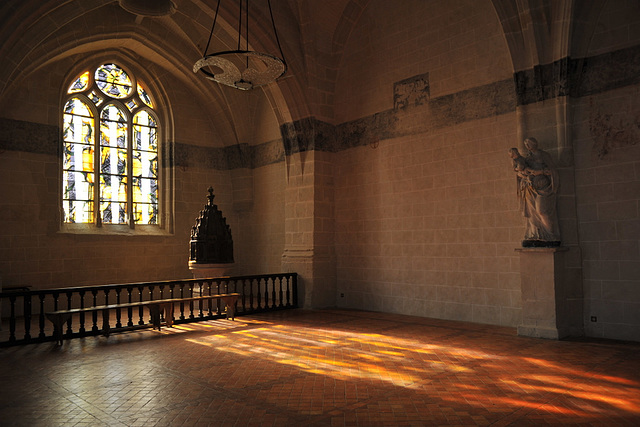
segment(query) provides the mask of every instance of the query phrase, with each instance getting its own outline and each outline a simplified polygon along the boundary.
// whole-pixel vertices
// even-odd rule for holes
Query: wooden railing
[[[16,345],[55,340],[51,323],[46,320],[45,313],[58,310],[163,299],[184,298],[225,293],[241,293],[236,309],[236,316],[268,311],[297,308],[297,273],[282,273],[278,274],[227,277],[223,278],[193,279],[50,289],[38,290],[22,290],[0,293],[2,322],[0,332],[0,346]],[[177,303],[174,324],[224,318],[220,302],[194,303]],[[95,313],[77,313],[66,324],[64,339],[101,334],[101,320]],[[151,327],[150,320],[144,317],[149,314],[140,307],[115,310],[111,332],[123,331]]]

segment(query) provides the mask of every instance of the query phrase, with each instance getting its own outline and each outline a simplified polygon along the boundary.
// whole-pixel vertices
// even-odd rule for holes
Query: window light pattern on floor
[[[0,383],[8,385],[0,390],[0,420],[17,420],[14,425],[202,426],[357,426],[378,427],[451,425],[480,426],[529,426],[552,425],[611,426],[640,426],[640,355],[638,343],[599,342],[594,340],[558,341],[518,337],[513,328],[473,324],[390,314],[335,309],[318,311],[294,310],[193,323],[177,324],[173,327],[70,340],[60,347],[51,342],[0,349]]]
[[[489,405],[518,408],[524,407],[564,415],[575,415],[588,418],[592,415],[613,414],[623,411],[640,416],[640,383],[623,378],[585,371],[534,357],[511,357],[475,349],[471,343],[468,348],[425,343],[421,340],[382,334],[309,327],[297,327],[294,331],[284,325],[265,324],[258,327],[186,340],[244,357],[257,358],[294,367],[305,372],[344,381],[352,380],[382,382],[423,393],[432,393],[441,386],[430,378],[447,378],[446,387],[449,391],[438,395],[444,400],[481,407]],[[548,403],[549,395],[570,399],[569,407]],[[485,384],[477,379],[485,375],[492,377],[492,383]]]

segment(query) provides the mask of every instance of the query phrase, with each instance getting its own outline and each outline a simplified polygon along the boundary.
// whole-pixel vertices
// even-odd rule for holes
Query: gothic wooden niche
[[[196,222],[191,231],[190,250],[190,256],[189,265],[198,264],[230,264],[234,263],[233,249],[233,242],[230,228],[226,222],[226,218],[222,216],[222,212],[218,208],[213,202],[214,196],[212,186],[208,190],[209,194],[207,197],[208,201],[204,208],[196,219]]]

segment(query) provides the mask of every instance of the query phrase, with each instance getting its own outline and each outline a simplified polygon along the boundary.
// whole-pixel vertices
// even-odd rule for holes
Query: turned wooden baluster
[[[213,312],[212,310],[213,304],[211,300],[208,300],[207,302],[208,312],[208,316],[211,317],[213,316]],[[212,295],[211,288],[211,281],[207,281],[207,295]]]
[[[31,339],[30,328],[31,330],[31,295],[30,293],[23,296],[23,307],[25,331],[24,339],[28,341]]]
[[[80,311],[79,316],[79,333],[83,335],[86,333],[85,326],[85,313]],[[80,308],[84,308],[85,306],[84,299],[85,293],[84,289],[79,292],[80,298]]]
[[[15,332],[16,328],[15,313],[15,305],[16,297],[12,295],[12,296],[9,297],[10,303],[10,335],[9,342],[13,342],[16,341]]]
[[[44,304],[45,294],[39,294],[39,298],[40,302],[39,307],[40,307],[39,324],[39,329],[40,329],[39,333],[38,338],[43,339],[46,337],[45,330],[44,332],[45,324],[45,313]]]
[[[92,328],[92,332],[98,332],[98,328],[97,323],[98,314],[95,310],[92,313],[92,324],[93,322]],[[93,296],[92,301],[92,307],[96,307],[98,305],[97,302],[97,297],[98,291],[99,290],[95,289],[91,291]]]
[[[72,317],[74,316],[69,316],[69,318],[67,322],[67,328],[66,335],[70,337],[73,333],[72,328]],[[71,292],[66,292],[67,300],[67,308],[68,310],[72,309],[72,299],[73,293]]]
[[[291,295],[290,296],[291,283],[290,279],[291,280],[290,276],[286,276],[285,278],[286,284],[286,305],[287,307],[290,306],[290,301]]]
[[[121,318],[121,309],[119,308],[117,309],[116,310],[116,328],[120,328],[122,327]],[[120,304],[121,302],[121,293],[122,289],[117,287],[116,292],[116,304]]]
[[[181,301],[179,305],[180,307],[180,320],[184,320],[185,319],[184,312],[184,302]],[[180,283],[180,298],[184,298],[184,283]]]
[[[161,284],[160,286],[159,284],[159,298],[160,300],[164,299],[164,289],[165,285]],[[160,310],[160,320],[161,322],[165,322],[164,314],[164,310]]]
[[[144,319],[144,313],[143,306],[139,306],[138,315],[139,313],[139,318],[138,325],[143,325],[145,324]],[[139,301],[142,302],[143,300],[144,287],[140,284],[137,288],[139,293]]]
[[[105,322],[106,324],[106,330],[110,330],[110,319],[108,313],[105,315],[104,313],[102,314],[103,318],[103,322],[102,329],[104,334],[105,326]],[[109,295],[110,289],[105,289],[104,292],[104,305],[109,305]]]
[[[132,327],[133,325],[133,308],[128,306],[127,311],[128,320],[127,322],[127,326]],[[127,302],[132,304],[133,300],[133,287],[129,286],[125,289],[127,290],[127,297],[128,295]]]
[[[251,282],[251,280],[249,280],[249,307],[252,311],[254,309],[253,304],[253,285]]]
[[[204,301],[200,300],[198,303],[199,309],[199,318],[203,318],[204,317],[203,308]],[[203,286],[202,282],[198,282],[196,285],[198,288],[199,292],[199,296],[203,296]]]
[[[258,279],[258,293],[256,296],[256,303],[258,306],[258,308],[262,307],[262,292],[260,292],[260,279]],[[269,298],[269,294],[267,292],[267,285],[265,281],[265,285],[264,302],[266,305]],[[251,287],[253,287],[253,283],[252,282]]]
[[[195,318],[194,313],[194,301],[189,301],[189,310],[190,314],[189,315],[189,319],[193,319]],[[193,283],[189,283],[189,297],[191,298],[193,297],[194,287]]]
[[[221,306],[221,301],[218,299],[215,304],[216,304],[216,315],[221,315],[222,311]],[[220,294],[221,292],[221,281],[218,279],[215,280],[216,286],[216,294]]]
[[[153,301],[154,299],[153,293],[155,288],[155,286],[153,285],[149,285],[149,301]],[[153,321],[150,316],[149,321],[149,323],[152,323]],[[149,315],[151,315],[151,312],[149,312]]]

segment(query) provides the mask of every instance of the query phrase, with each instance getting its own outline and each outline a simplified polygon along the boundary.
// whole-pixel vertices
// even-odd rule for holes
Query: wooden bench
[[[53,311],[44,314],[53,324],[56,343],[61,345],[63,341],[63,328],[65,323],[70,319],[73,314],[79,313],[102,312],[102,335],[108,337],[110,333],[109,316],[110,310],[137,307],[148,307],[153,328],[161,329],[161,315],[163,312],[166,326],[171,327],[173,323],[173,319],[174,307],[176,303],[211,300],[222,300],[226,305],[226,318],[235,320],[235,306],[240,294],[238,293],[229,293],[227,294],[205,295],[201,296],[125,303]]]

